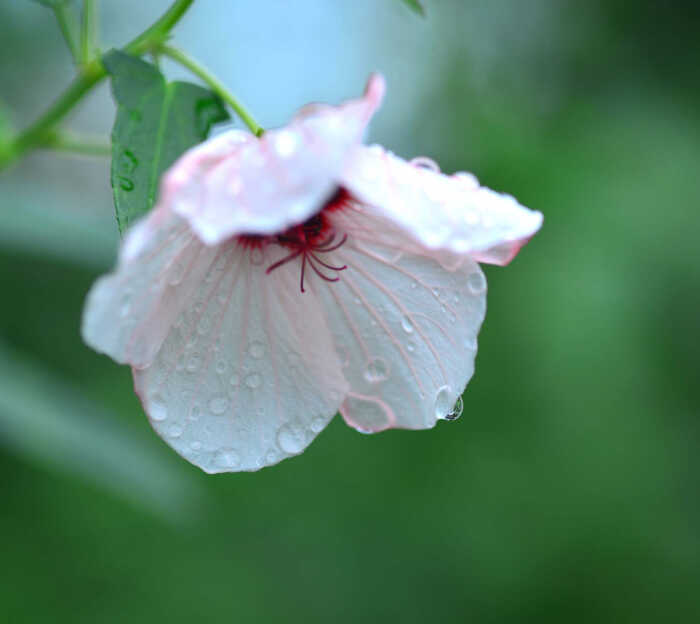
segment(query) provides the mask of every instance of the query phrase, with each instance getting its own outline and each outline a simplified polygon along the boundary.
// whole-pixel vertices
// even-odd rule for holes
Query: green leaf
[[[425,15],[425,10],[420,1],[421,0],[402,0],[407,6],[420,15],[424,17]]]
[[[36,2],[46,7],[53,9],[60,6],[65,6],[68,2],[68,0],[33,0]]]
[[[205,88],[186,82],[167,82],[155,66],[120,51],[112,50],[103,57],[103,64],[112,78],[112,89],[118,108],[112,135],[112,156],[111,179],[118,225],[121,233],[135,220],[150,210],[155,201],[161,175],[185,151],[207,137],[212,124],[228,120],[229,116],[220,98]]]

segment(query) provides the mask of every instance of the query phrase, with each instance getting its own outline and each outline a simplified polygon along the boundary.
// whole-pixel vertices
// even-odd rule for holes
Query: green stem
[[[95,26],[96,22],[95,13],[95,5],[94,0],[84,0],[83,3],[81,29],[81,40],[80,61],[83,66],[89,63],[95,49]]]
[[[41,147],[58,151],[67,152],[90,156],[107,157],[111,156],[111,145],[99,137],[83,136],[60,132],[53,132],[45,141]]]
[[[164,44],[159,47],[160,52],[188,69],[202,80],[233,109],[254,135],[260,137],[265,130],[253,119],[252,115],[245,108],[215,76],[180,49]]]
[[[79,100],[106,76],[106,71],[98,58],[83,67],[70,85],[43,115],[14,139],[10,144],[5,147],[0,155],[0,170],[19,158],[26,152],[44,143],[49,136],[54,126],[69,113]],[[128,53],[138,56],[161,45],[170,31],[195,0],[175,0],[166,12],[146,30],[123,48]]]
[[[76,35],[78,27],[76,18],[73,13],[68,10],[65,4],[61,3],[57,3],[53,5],[54,13],[60,29],[76,66],[79,62],[79,50]]]

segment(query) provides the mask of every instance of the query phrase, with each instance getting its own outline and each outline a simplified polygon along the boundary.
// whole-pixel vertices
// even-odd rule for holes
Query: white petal
[[[512,197],[500,194],[479,185],[472,174],[443,175],[431,168],[407,162],[377,146],[357,146],[343,173],[343,183],[354,196],[372,206],[379,212],[399,224],[417,240],[430,249],[445,249],[461,254],[468,253],[480,261],[506,264],[539,228],[542,222],[542,213],[527,210]]]
[[[245,249],[233,242],[220,246],[214,272],[206,278],[168,335],[154,363],[146,369],[134,370],[135,386],[154,429],[182,456],[209,473],[258,469],[302,452],[338,410],[347,388],[319,303],[311,292],[301,293],[299,288],[300,264],[292,261],[267,274],[264,269],[286,252],[271,245],[265,251]]]
[[[128,363],[134,366],[145,366],[150,363],[161,345],[169,328],[183,305],[209,268],[216,255],[216,250],[204,246],[194,235],[183,220],[165,210],[157,210],[134,225],[129,231],[121,247],[118,264],[114,272],[98,279],[89,292],[83,314],[82,331],[84,341],[96,350],[107,354],[120,363]]]
[[[334,336],[350,391],[340,411],[348,423],[361,431],[372,432],[392,427],[419,429],[433,427],[437,419],[447,417],[473,374],[477,335],[485,313],[486,281],[478,265],[466,256],[449,270],[426,250],[417,248],[407,236],[394,230],[390,238],[387,234],[393,227],[369,216],[343,211],[335,219],[337,230],[350,234],[346,244],[323,259],[330,264],[345,264],[348,268],[341,273],[339,282],[314,287],[325,304],[328,321]]]
[[[202,240],[209,244],[215,244],[238,233],[259,234],[279,232],[291,225],[302,222],[319,209],[336,187],[338,177],[351,148],[360,142],[370,118],[381,102],[384,90],[383,78],[374,75],[369,82],[364,96],[337,107],[317,105],[305,108],[284,128],[268,131],[260,139],[237,131],[214,138],[191,150],[178,160],[163,179],[161,202],[186,218]]]

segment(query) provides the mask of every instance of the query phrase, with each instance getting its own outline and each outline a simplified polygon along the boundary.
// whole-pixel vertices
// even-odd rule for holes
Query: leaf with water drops
[[[205,88],[186,82],[168,82],[156,67],[142,60],[113,49],[103,57],[103,64],[112,78],[112,89],[117,105],[117,114],[112,133],[112,157],[111,180],[119,229],[122,234],[132,222],[150,210],[155,201],[161,175],[184,151],[205,139],[214,123],[225,121],[229,116],[220,98]]]
[[[421,0],[402,0],[407,6],[418,14],[424,17],[425,15],[425,10],[420,1]]]

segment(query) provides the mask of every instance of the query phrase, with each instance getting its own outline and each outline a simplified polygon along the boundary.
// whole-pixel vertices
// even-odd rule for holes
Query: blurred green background
[[[257,473],[208,476],[178,458],[151,430],[134,395],[128,370],[89,350],[79,339],[82,299],[94,278],[113,264],[117,243],[108,179],[108,163],[41,152],[0,175],[0,621],[6,622],[548,622],[700,622],[700,384],[700,183],[699,4],[608,1],[426,0],[427,20],[416,17],[398,0],[327,2],[320,0],[199,0],[175,31],[175,41],[215,71],[267,127],[283,123],[299,105],[310,100],[338,101],[359,92],[369,71],[379,69],[387,75],[389,93],[370,136],[403,156],[429,155],[448,171],[471,169],[485,185],[509,192],[546,215],[544,228],[509,268],[487,268],[490,292],[474,379],[467,388],[463,418],[428,431],[359,435],[337,418],[303,455]],[[20,128],[42,112],[71,76],[70,60],[49,12],[29,0],[0,2],[0,97],[5,117]],[[119,45],[139,32],[168,5],[166,1],[102,0],[102,45]],[[106,84],[70,120],[72,128],[108,135],[114,111]]]

